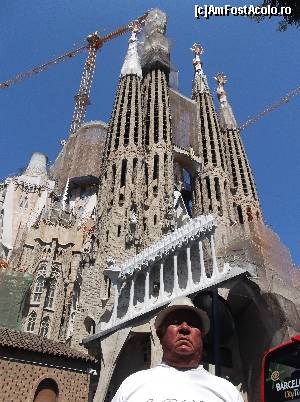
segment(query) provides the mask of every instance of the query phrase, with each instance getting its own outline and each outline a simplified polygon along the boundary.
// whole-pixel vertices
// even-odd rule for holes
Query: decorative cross
[[[204,50],[202,46],[200,46],[202,45],[198,43],[194,43],[192,47],[193,48],[189,48],[196,54],[194,55],[200,55],[202,54]]]

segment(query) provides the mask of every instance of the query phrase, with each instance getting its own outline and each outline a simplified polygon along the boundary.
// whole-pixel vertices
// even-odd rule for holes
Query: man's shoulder
[[[207,380],[208,381],[215,386],[221,388],[219,389],[225,390],[230,393],[233,393],[239,395],[239,391],[238,390],[234,385],[233,383],[226,379],[215,375],[210,373],[206,370],[203,367],[202,369],[205,373]]]

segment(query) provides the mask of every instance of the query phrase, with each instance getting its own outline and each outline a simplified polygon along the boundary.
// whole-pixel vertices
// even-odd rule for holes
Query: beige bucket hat
[[[168,306],[159,312],[156,318],[154,323],[155,329],[159,328],[167,316],[172,312],[178,310],[189,310],[193,311],[197,314],[200,319],[202,323],[202,331],[204,336],[209,332],[210,326],[210,321],[208,316],[206,312],[199,308],[195,307],[193,303],[190,298],[182,296],[183,297],[178,297],[173,300]]]

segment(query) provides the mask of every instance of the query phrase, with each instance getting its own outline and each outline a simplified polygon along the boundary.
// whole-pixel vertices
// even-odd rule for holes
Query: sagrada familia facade
[[[53,165],[47,171],[45,155],[37,152],[33,154],[27,168],[21,175],[7,178],[0,186],[0,260],[2,269],[30,273],[33,279],[22,313],[22,329],[69,345],[94,356],[101,362],[101,370],[92,382],[93,390],[91,400],[109,402],[123,379],[133,372],[156,365],[161,360],[161,350],[153,325],[156,313],[178,295],[187,295],[211,315],[213,293],[217,295],[218,321],[205,339],[206,352],[203,363],[208,370],[214,371],[217,363],[213,344],[214,331],[218,325],[219,361],[222,376],[231,380],[241,391],[246,401],[258,402],[261,360],[264,350],[288,339],[300,330],[300,272],[293,264],[289,252],[272,230],[265,225],[252,172],[225,89],[226,77],[223,73],[216,74],[218,103],[217,112],[203,67],[201,45],[194,44],[192,93],[190,99],[170,86],[170,60],[169,43],[166,37],[166,15],[157,8],[148,13],[143,29],[144,43],[138,49],[137,26],[133,27],[128,49],[122,68],[109,124],[98,121],[86,123],[67,139]]]

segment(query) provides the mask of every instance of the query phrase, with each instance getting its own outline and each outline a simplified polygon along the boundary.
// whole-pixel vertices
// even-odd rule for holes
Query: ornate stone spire
[[[121,70],[121,76],[130,75],[130,74],[134,74],[141,78],[142,76],[142,71],[140,63],[140,59],[138,54],[137,45],[138,40],[137,39],[137,33],[141,31],[141,27],[138,21],[136,21],[131,26],[132,30],[132,34],[129,40],[129,44],[127,53]]]
[[[153,9],[148,13],[145,23],[145,31],[144,53],[142,59],[143,77],[143,83],[144,143],[146,151],[145,177],[146,189],[144,197],[144,239],[147,246],[158,240],[163,235],[173,229],[174,215],[173,194],[174,190],[173,173],[173,155],[171,121],[171,114],[169,104],[169,98],[168,77],[170,69],[169,58],[169,43],[164,34],[166,30],[166,14],[158,9]]]
[[[206,75],[204,74],[201,61],[200,56],[203,52],[203,47],[198,43],[194,43],[191,49],[194,52],[195,56],[193,60],[193,63],[195,71],[195,75],[193,83],[193,96],[194,96],[198,93],[208,93],[209,91]]]
[[[117,90],[111,119],[108,128],[104,155],[102,163],[102,190],[99,196],[97,213],[98,221],[100,250],[99,259],[99,265],[104,269],[106,265],[105,258],[113,255],[118,262],[123,260],[126,256],[134,254],[141,246],[143,221],[142,212],[142,196],[144,161],[142,93],[141,83],[142,73],[137,48],[137,33],[140,29],[140,25],[135,22],[132,26],[132,33],[129,43],[128,51],[122,69],[119,84]]]
[[[227,78],[224,73],[220,72],[214,77],[218,83],[217,89],[217,93],[220,104],[220,111],[219,115],[220,119],[220,124],[222,128],[227,129],[225,128],[232,129],[237,128],[237,124],[236,120],[232,111],[232,109],[227,99],[227,95],[223,85],[227,82]]]
[[[228,179],[224,145],[224,143],[213,101],[208,85],[206,76],[203,71],[202,64],[200,56],[203,52],[203,48],[199,43],[195,43],[191,49],[195,55],[193,62],[195,73],[193,84],[192,99],[196,102],[198,111],[198,148],[194,151],[201,156],[203,161],[203,170],[201,174],[195,181],[195,188],[193,204],[193,213],[198,214],[208,214],[212,213],[221,218],[228,223],[231,218],[231,208],[230,195],[227,184]]]
[[[237,221],[241,224],[248,222],[257,221],[262,221],[262,214],[255,184],[252,172],[240,135],[238,126],[231,107],[228,101],[226,92],[223,85],[227,82],[227,78],[224,73],[218,73],[215,78],[218,82],[217,93],[220,104],[219,120],[222,132],[225,140],[226,148],[227,164],[229,172],[229,179],[231,192],[233,199],[233,205]]]

